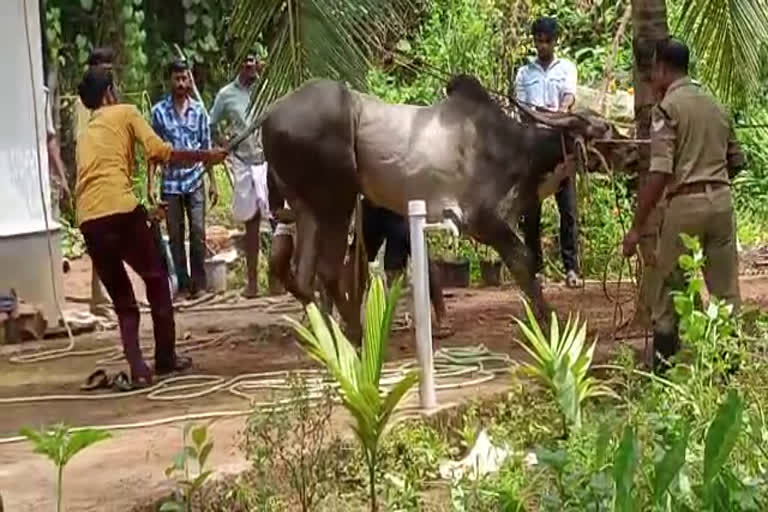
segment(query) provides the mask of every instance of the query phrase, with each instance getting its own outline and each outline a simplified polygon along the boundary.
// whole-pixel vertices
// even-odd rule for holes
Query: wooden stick
[[[613,77],[615,65],[620,44],[632,15],[632,2],[628,1],[623,15],[616,33],[614,37],[610,56],[607,62],[604,79],[601,92],[599,98],[600,114],[606,116],[606,107],[605,103],[611,81]]]

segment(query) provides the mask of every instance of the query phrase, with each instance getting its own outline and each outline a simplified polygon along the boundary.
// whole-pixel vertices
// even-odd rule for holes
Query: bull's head
[[[521,104],[516,105],[522,112],[530,117],[536,122],[554,128],[565,130],[569,135],[582,137],[589,140],[602,138],[609,134],[611,127],[607,122],[593,111],[589,110],[574,112],[541,112],[533,109]]]
[[[562,112],[541,112],[520,104],[516,106],[536,122],[554,128],[563,130],[568,135],[575,139],[580,139],[585,142],[586,154],[585,171],[597,172],[606,171],[605,167],[631,173],[636,169],[639,159],[638,146],[618,131],[616,127],[593,110],[586,109],[570,113]]]

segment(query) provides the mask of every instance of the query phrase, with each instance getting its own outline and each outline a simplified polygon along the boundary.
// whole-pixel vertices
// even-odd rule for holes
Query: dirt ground
[[[66,509],[74,511],[127,511],[134,503],[168,490],[169,484],[162,472],[181,444],[181,423],[146,428],[115,431],[114,438],[94,447],[75,458],[65,475]],[[292,333],[281,324],[281,314],[266,312],[263,302],[255,301],[250,309],[208,312],[184,311],[177,315],[177,331],[194,339],[223,338],[217,344],[191,352],[195,365],[192,373],[227,376],[313,366],[293,341]],[[0,404],[0,438],[15,435],[22,426],[36,427],[62,421],[74,426],[87,425],[110,426],[201,412],[247,409],[248,402],[223,390],[203,398],[170,402],[148,400],[146,396],[126,397],[117,394],[108,400],[47,401],[23,404]],[[512,288],[449,290],[447,303],[454,333],[440,342],[442,346],[470,346],[483,344],[492,351],[508,353],[517,358],[523,355],[514,342],[513,315],[522,315],[518,292]],[[94,369],[98,357],[74,357],[33,364],[11,364],[7,358],[13,351],[57,348],[66,345],[66,340],[59,339],[13,347],[0,347],[0,398],[77,393],[84,378]],[[45,459],[32,453],[26,443],[0,444],[0,489],[7,511],[50,510],[53,504],[54,470]],[[546,296],[558,312],[579,311],[589,322],[590,329],[599,339],[597,360],[604,360],[622,342],[631,343],[636,350],[643,350],[643,340],[636,336],[617,342],[613,336],[615,323],[632,316],[631,300],[634,292],[628,282],[621,285],[621,302],[627,302],[620,313],[606,296],[600,283],[587,283],[583,289],[569,290],[554,284],[547,287]],[[240,417],[218,420],[212,429],[216,444],[212,462],[220,473],[241,471],[246,463],[238,446],[244,419]],[[68,297],[81,300],[89,295],[89,266],[86,259],[75,261],[71,272],[66,275],[65,290]],[[741,293],[748,302],[764,307],[768,306],[768,277],[744,278]],[[441,404],[496,391],[505,385],[502,377],[488,384],[439,394]],[[411,331],[394,332],[389,356],[390,360],[414,358],[414,340]],[[77,349],[118,346],[118,332],[114,330],[77,336]],[[142,317],[142,340],[151,345],[151,322],[147,314]],[[67,308],[87,308],[79,301],[67,303]],[[611,296],[616,295],[616,284],[607,287]],[[106,367],[110,373],[123,368],[119,365]]]

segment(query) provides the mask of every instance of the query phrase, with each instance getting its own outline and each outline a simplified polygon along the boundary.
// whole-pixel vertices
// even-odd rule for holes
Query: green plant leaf
[[[192,429],[191,434],[192,440],[194,444],[198,450],[202,447],[205,442],[207,438],[207,430],[206,426],[202,425],[196,427]]]
[[[737,391],[730,390],[726,400],[720,407],[707,432],[705,443],[704,462],[703,483],[705,496],[711,497],[714,487],[715,479],[728,458],[740,434],[742,426],[743,402]]]
[[[107,431],[95,429],[83,429],[71,433],[65,448],[65,454],[61,465],[66,465],[77,453],[94,444],[111,438],[111,434]]]
[[[200,473],[192,482],[191,486],[194,491],[201,489],[205,482],[210,476],[212,474],[212,470],[207,470]]]
[[[377,275],[371,282],[368,292],[365,311],[365,328],[362,351],[362,380],[368,384],[378,383],[382,364],[382,330],[387,306],[383,280]]]
[[[554,376],[553,381],[557,402],[562,412],[570,424],[580,427],[580,423],[579,404],[575,379],[567,360],[560,364]]]
[[[616,487],[616,493],[614,499],[614,512],[632,512],[634,505],[632,493],[634,474],[638,457],[638,452],[634,433],[631,427],[626,426],[621,442],[616,451],[614,463],[614,480]]]
[[[653,485],[654,504],[661,505],[666,492],[669,487],[684,465],[689,433],[687,425],[682,435],[673,444],[660,461],[656,464]]]
[[[687,250],[691,252],[695,252],[700,251],[701,247],[698,237],[692,236],[685,233],[681,233],[680,236],[683,244]]]
[[[611,441],[612,431],[608,422],[602,422],[599,427],[598,434],[596,440],[596,454],[595,461],[598,468],[603,464]]]
[[[175,501],[165,501],[161,506],[159,510],[161,512],[184,512],[185,510],[184,505]]]
[[[200,468],[204,467],[211,452],[213,448],[213,442],[207,442],[203,447],[200,453],[199,459]]]
[[[406,393],[419,381],[419,374],[415,372],[409,372],[401,381],[397,383],[387,395],[382,405],[380,414],[379,427],[382,428],[386,425],[392,413]]]
[[[554,469],[559,473],[563,472],[568,462],[568,454],[563,450],[552,451],[544,448],[540,448],[536,450],[536,458],[538,462]]]

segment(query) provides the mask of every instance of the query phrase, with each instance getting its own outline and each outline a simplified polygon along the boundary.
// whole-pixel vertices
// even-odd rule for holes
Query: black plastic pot
[[[465,288],[469,287],[470,279],[470,262],[466,259],[460,259],[456,260],[436,260],[435,262],[439,270],[442,283],[444,287],[457,288]]]
[[[479,262],[482,286],[497,287],[501,285],[501,278],[502,262],[500,261],[481,260]]]

